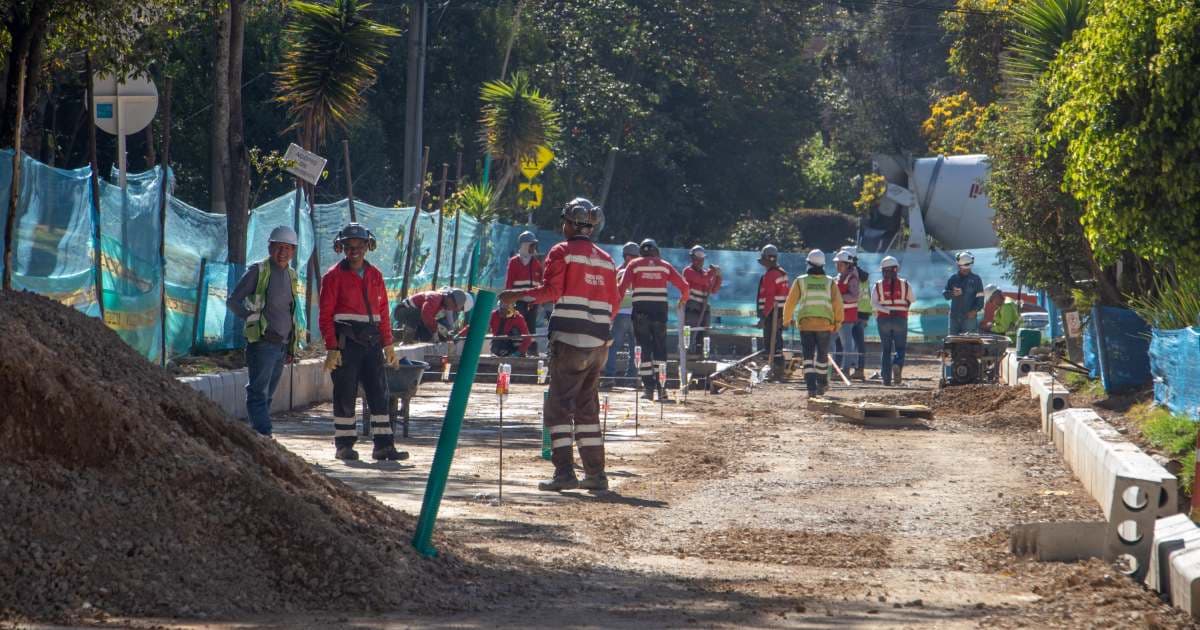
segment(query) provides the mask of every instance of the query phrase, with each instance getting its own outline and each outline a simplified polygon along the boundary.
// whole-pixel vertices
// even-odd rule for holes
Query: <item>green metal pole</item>
[[[470,326],[451,393],[425,492],[421,511],[412,542],[419,553],[429,557],[436,556],[437,552],[430,542],[441,500],[443,496],[479,360],[490,317],[496,302],[496,294],[489,291],[479,290],[471,317]]]

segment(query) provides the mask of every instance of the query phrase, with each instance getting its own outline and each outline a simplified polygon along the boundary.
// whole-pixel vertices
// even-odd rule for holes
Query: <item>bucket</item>
[[[1032,349],[1040,345],[1042,337],[1042,332],[1040,329],[1028,328],[1019,328],[1017,335],[1017,356],[1022,357],[1029,356]]]

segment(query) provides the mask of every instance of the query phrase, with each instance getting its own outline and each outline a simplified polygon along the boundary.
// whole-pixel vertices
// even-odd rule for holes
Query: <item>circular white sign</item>
[[[140,131],[150,124],[156,113],[158,101],[157,88],[148,77],[129,77],[119,84],[113,75],[95,75],[92,81],[94,92],[95,109],[93,116],[95,123],[101,130],[114,135],[118,134],[118,120],[121,135],[129,135]]]

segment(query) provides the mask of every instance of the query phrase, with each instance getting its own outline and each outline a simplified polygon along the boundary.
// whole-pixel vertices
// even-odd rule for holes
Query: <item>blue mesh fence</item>
[[[1124,393],[1138,389],[1151,381],[1150,356],[1149,352],[1151,329],[1135,312],[1122,308],[1103,306],[1095,306],[1092,312],[1091,323],[1094,347],[1100,377],[1106,392],[1110,394]]]
[[[1176,330],[1153,330],[1150,346],[1150,364],[1154,382],[1155,401],[1174,413],[1200,419],[1200,329],[1188,328]]]

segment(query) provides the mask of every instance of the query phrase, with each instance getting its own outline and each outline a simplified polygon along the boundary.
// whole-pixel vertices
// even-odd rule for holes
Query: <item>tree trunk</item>
[[[17,56],[17,91],[15,101],[15,110],[13,125],[13,150],[12,177],[4,237],[4,265],[2,287],[6,290],[12,290],[14,229],[20,191],[22,150],[21,143],[23,110],[24,100],[26,67],[28,62],[28,53]]]
[[[144,156],[147,170],[152,169],[157,163],[157,158],[155,146],[154,125],[152,122],[143,131],[145,147]]]
[[[45,38],[51,2],[34,2],[27,16],[17,16],[2,25],[9,34],[11,44],[8,51],[3,106],[3,112],[0,116],[0,145],[15,145],[14,131],[17,127],[17,111],[24,115],[25,105],[36,95],[36,84],[33,91],[25,91],[30,87],[29,76],[29,66],[31,55],[35,55],[35,48],[40,50],[42,42]],[[14,12],[20,12],[20,9],[10,9]]]
[[[230,36],[229,40],[228,99],[229,106],[228,135],[229,171],[226,192],[227,213],[229,241],[229,258],[231,262],[246,263],[247,233],[249,209],[249,158],[245,140],[242,96],[243,54],[246,0],[230,0]]]
[[[221,0],[216,0],[213,5],[221,9],[216,19],[214,39],[213,91],[212,114],[210,132],[210,212],[223,214],[227,212],[226,187],[228,176],[229,156],[230,95],[229,84],[230,50],[230,7],[221,8]]]

